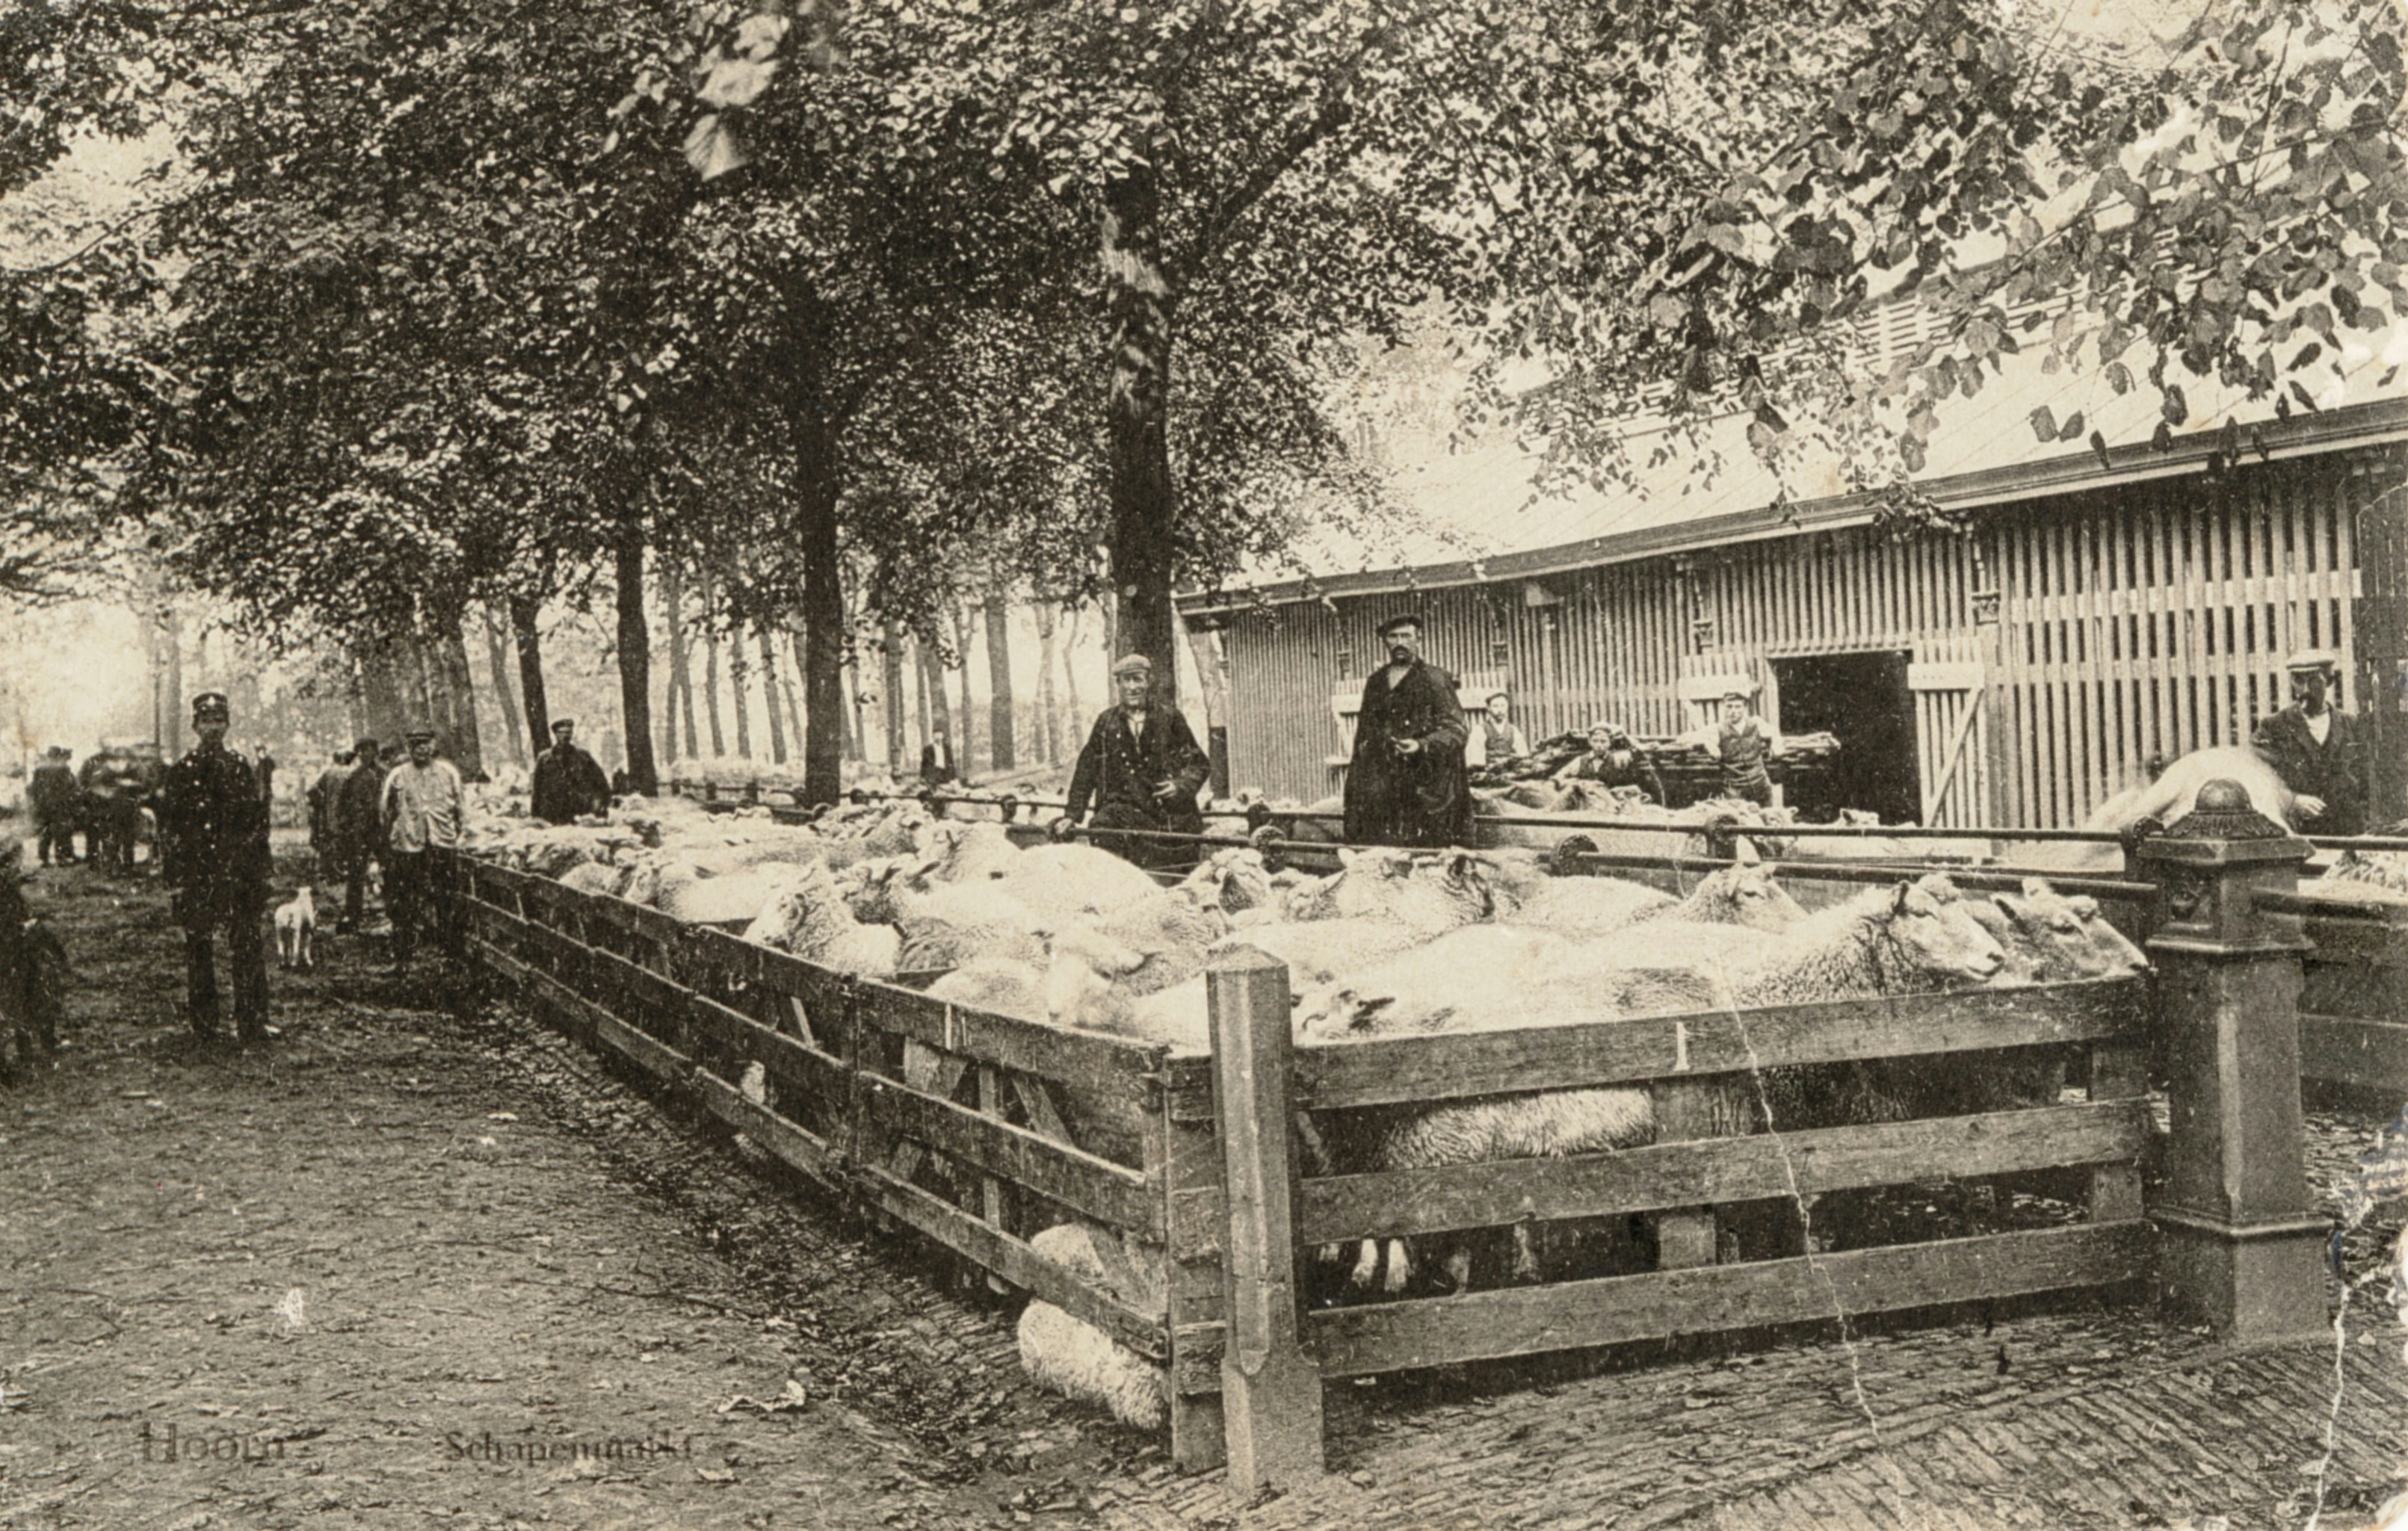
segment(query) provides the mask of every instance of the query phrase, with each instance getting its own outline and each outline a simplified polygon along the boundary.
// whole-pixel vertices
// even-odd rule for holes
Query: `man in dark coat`
[[[336,927],[339,933],[356,932],[364,917],[366,890],[371,866],[383,855],[382,790],[386,773],[378,740],[364,737],[355,742],[353,768],[335,798],[333,825],[337,851],[346,885],[343,910]]]
[[[574,721],[564,718],[551,723],[553,744],[539,755],[533,769],[530,809],[533,816],[549,823],[566,823],[580,816],[607,814],[613,785],[596,760],[573,742]]]
[[[1471,804],[1463,751],[1469,737],[1454,677],[1420,658],[1422,623],[1417,616],[1392,617],[1378,630],[1391,662],[1367,678],[1344,793],[1344,830],[1347,842],[1430,848],[1472,842]]]
[[[924,788],[936,788],[954,782],[959,777],[945,728],[940,724],[933,728],[933,739],[923,747],[920,763],[920,777]]]
[[[2304,832],[2332,837],[2363,834],[2367,808],[2366,764],[2358,720],[2333,705],[2338,677],[2338,660],[2328,651],[2304,651],[2292,656],[2287,665],[2295,703],[2260,722],[2251,740],[2296,795],[2295,813]]]
[[[1096,831],[1129,830],[1201,834],[1203,824],[1197,795],[1210,775],[1210,763],[1182,714],[1153,700],[1151,663],[1142,654],[1129,654],[1115,663],[1111,671],[1120,701],[1098,717],[1079,757],[1068,791],[1062,828],[1081,823],[1095,805],[1089,826]],[[1177,868],[1194,864],[1197,848],[1195,843],[1097,833],[1092,842],[1143,867]]]
[[[265,931],[269,876],[268,810],[261,781],[251,765],[223,746],[230,719],[225,696],[210,691],[194,696],[193,721],[199,743],[168,771],[159,795],[160,849],[165,881],[174,893],[174,916],[185,931],[189,967],[189,1020],[204,1041],[216,1037],[219,1003],[212,956],[212,935],[221,925],[227,932],[236,1027],[245,1042],[266,1037],[266,970]]]
[[[87,756],[79,770],[79,819],[85,832],[85,859],[94,869],[108,875],[131,865],[133,849],[130,843],[120,845],[115,837],[122,823],[118,809],[122,765],[115,751],[105,748]]]
[[[28,805],[38,837],[38,861],[44,865],[55,864],[67,866],[75,862],[73,838],[80,806],[80,787],[69,764],[69,751],[53,745],[47,752],[44,763],[35,769],[28,783]]]
[[[342,785],[350,774],[355,758],[351,751],[346,751],[333,754],[329,765],[311,784],[307,794],[309,843],[318,862],[318,877],[322,884],[331,884],[342,876],[342,864],[336,838],[337,806]]]

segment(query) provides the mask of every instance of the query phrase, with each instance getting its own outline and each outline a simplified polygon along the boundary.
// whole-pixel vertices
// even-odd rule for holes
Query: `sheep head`
[[[1367,995],[1349,985],[1336,985],[1301,996],[1295,1008],[1294,1034],[1297,1041],[1330,1041],[1378,1034],[1378,1017],[1397,1002],[1394,994]]]
[[[1917,980],[1936,979],[1953,982],[1984,983],[1999,972],[2005,961],[2003,947],[1956,901],[1936,897],[1930,885],[1936,882],[1954,894],[1954,885],[1936,874],[1915,882],[1902,882],[1864,915],[1864,922],[1898,970],[1884,976],[1899,981],[1901,993]]]

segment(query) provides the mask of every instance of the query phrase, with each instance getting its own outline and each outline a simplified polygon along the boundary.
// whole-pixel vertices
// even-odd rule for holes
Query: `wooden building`
[[[1537,545],[1184,596],[1186,620],[1221,630],[1228,666],[1230,783],[1305,802],[1339,789],[1354,698],[1379,654],[1374,625],[1400,607],[1426,614],[1429,657],[1461,676],[1501,676],[1533,740],[1610,718],[1643,734],[1670,735],[1703,720],[1733,680],[1759,688],[1764,714],[1784,731],[1829,730],[1843,741],[1837,793],[1887,820],[1950,825],[2071,826],[2162,762],[2204,746],[2245,740],[2257,718],[2285,705],[2285,656],[2311,645],[2340,652],[2344,706],[2369,716],[2377,774],[2373,823],[2400,818],[2408,752],[2408,402],[2394,395],[2258,425],[2241,464],[2214,460],[2215,432],[2179,435],[2172,448],[2029,451],[2032,433],[2005,407],[2026,444],[2015,460],[1933,475],[1919,485],[1971,528],[1895,540],[1874,531],[1867,499],[1842,495],[1776,508],[1732,508],[1734,493],[1670,508],[1641,525],[1606,504],[1584,513],[1598,535],[1562,540],[1583,515],[1541,521]]]

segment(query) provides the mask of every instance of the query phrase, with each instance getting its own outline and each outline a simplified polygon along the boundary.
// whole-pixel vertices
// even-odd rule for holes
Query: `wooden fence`
[[[2301,1071],[2306,1080],[2408,1101],[2408,905],[2362,901],[2315,892],[2312,886],[2289,899],[2276,899],[2281,910],[2298,916],[2311,949],[2303,954],[2300,1008]]]
[[[997,1277],[1097,1326],[1166,1373],[1174,1458],[1193,1469],[1226,1461],[1240,1491],[1318,1469],[1325,1380],[2135,1281],[2157,1274],[2172,1298],[2240,1338],[2322,1333],[2321,1222],[2306,1187],[2300,1123],[2297,863],[2306,845],[2277,840],[2149,842],[2139,863],[2150,884],[2100,880],[2098,891],[2137,909],[2160,969],[2155,977],[1310,1045],[1293,1042],[1285,967],[1247,950],[1216,957],[1208,973],[1214,1051],[1190,1053],[952,1007],[902,985],[856,980],[656,912],[463,859],[458,882],[466,952],[584,1038],[666,1081],[829,1191],[916,1229]],[[1604,1090],[1643,1091],[1656,1129],[1648,1145],[1606,1152],[1408,1167],[1301,1165],[1294,1123],[1346,1123],[1496,1098]],[[1313,1301],[1312,1252],[1358,1240],[1422,1240],[1592,1219],[1642,1227],[1620,1275],[1584,1269],[1446,1296],[1324,1306]],[[1771,1069],[1878,1067],[1929,1059],[1940,1075],[2066,1062],[2078,1089],[2028,1094],[2013,1104],[1928,1104],[1907,1119],[1761,1125],[1759,1088]],[[1996,1231],[1822,1250],[1784,1233],[1815,1197],[2045,1175],[2060,1214]],[[1038,1231],[1073,1218],[1110,1231],[1122,1269],[1091,1282],[1031,1247]],[[2153,1055],[2172,1081],[2168,1190],[2145,1203],[2141,1165],[2155,1138],[2147,1093]],[[2396,926],[2359,921],[2356,933],[2397,954]],[[2236,1190],[2216,1167],[2244,1149],[2252,1172]]]

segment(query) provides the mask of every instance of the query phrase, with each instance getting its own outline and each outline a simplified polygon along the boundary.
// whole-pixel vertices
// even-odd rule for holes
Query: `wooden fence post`
[[[1252,1502],[1268,1486],[1299,1488],[1325,1473],[1322,1384],[1317,1365],[1303,1346],[1301,1261],[1294,1226],[1299,1177],[1293,1149],[1293,1048],[1287,968],[1274,957],[1243,946],[1214,958],[1206,968],[1215,1064],[1215,1117],[1222,1152],[1228,1224],[1224,1258],[1226,1285],[1226,1337],[1221,1369],[1230,1490],[1240,1502]]]
[[[2170,1082],[2171,1129],[2165,1186],[2148,1210],[2160,1230],[2159,1280],[2167,1302],[2233,1341],[2326,1337],[2327,1329],[2322,1246],[2329,1225],[2312,1199],[2305,1170],[2299,1014],[2303,941],[2296,917],[2259,909],[2252,895],[2262,891],[2292,893],[2310,845],[2256,812],[2240,785],[2219,780],[2200,788],[2193,812],[2138,847],[2137,859],[2159,887],[2159,923],[2146,944],[2158,968],[2163,1053]]]

